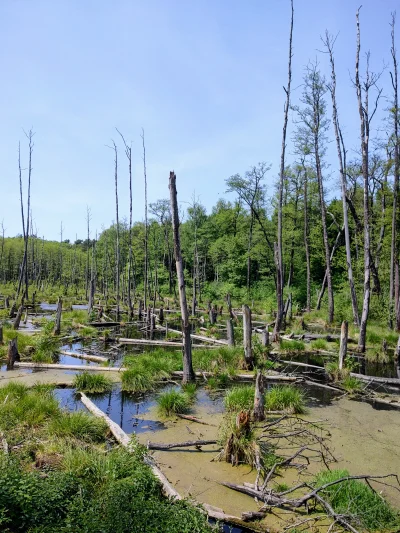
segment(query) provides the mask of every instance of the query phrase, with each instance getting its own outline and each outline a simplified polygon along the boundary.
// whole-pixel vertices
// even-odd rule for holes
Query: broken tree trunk
[[[0,323],[0,345],[3,344],[3,327]]]
[[[182,256],[180,244],[179,225],[179,217],[176,184],[176,176],[174,172],[170,172],[169,183],[172,222],[174,246],[174,251],[179,292],[182,321],[183,344],[183,383],[191,382],[195,380],[195,376],[192,365],[192,358],[189,314],[187,304]]]
[[[22,316],[24,308],[23,304],[21,304],[19,308],[13,324],[13,328],[14,330],[18,330]]]
[[[257,374],[255,387],[254,406],[253,413],[255,422],[261,421],[265,419],[264,396],[264,386],[262,373],[258,369]]]
[[[253,361],[252,346],[252,341],[251,337],[252,333],[251,314],[251,311],[248,305],[243,305],[242,309],[243,313],[243,339],[244,349],[245,365],[248,370],[251,370],[253,367],[254,359]]]
[[[266,347],[269,346],[269,333],[268,326],[267,324],[265,328],[262,332],[262,346]]]
[[[347,320],[342,322],[340,339],[339,360],[339,370],[343,370],[345,360],[347,353],[348,331],[348,324]]]
[[[58,299],[57,308],[56,321],[54,331],[54,335],[60,335],[61,329],[61,325],[62,305],[62,299],[60,296]]]
[[[234,329],[232,317],[227,320],[227,337],[228,345],[231,346],[235,346]]]
[[[20,359],[17,347],[17,339],[13,339],[9,341],[8,351],[7,358],[8,356],[7,367],[8,370],[12,370],[14,367],[14,363]]]

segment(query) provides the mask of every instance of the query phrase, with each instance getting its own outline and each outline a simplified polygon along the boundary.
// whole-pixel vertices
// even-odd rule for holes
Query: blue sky
[[[144,215],[143,201],[144,195],[140,131],[145,128],[149,201],[167,197],[169,170],[176,170],[179,201],[190,201],[194,191],[208,210],[225,194],[225,179],[236,172],[242,173],[260,160],[272,163],[267,183],[272,192],[279,166],[284,97],[282,86],[286,84],[290,6],[288,0],[0,0],[0,48],[2,113],[0,123],[0,218],[10,236],[21,232],[17,155],[18,141],[21,140],[26,167],[26,143],[23,130],[33,127],[35,134],[32,186],[32,204],[34,224],[39,235],[58,240],[62,220],[65,239],[85,236],[86,204],[91,207],[93,236],[115,220],[113,154],[105,145],[118,138],[115,126],[131,141],[134,166],[134,220],[142,220]],[[357,149],[359,127],[355,93],[350,80],[355,58],[355,12],[361,0],[295,0],[293,77],[294,103],[301,94],[301,78],[308,60],[315,59],[321,46],[320,36],[327,29],[334,34],[340,32],[336,46],[339,109],[348,150]],[[384,62],[390,63],[390,13],[396,9],[397,0],[365,0],[361,12],[362,51],[371,50],[372,70],[381,70]],[[126,161],[120,148],[120,216],[128,216],[129,194]],[[328,151],[331,176],[327,184],[329,195],[337,192],[336,163],[333,144]],[[390,96],[389,67],[380,79],[385,95]],[[321,69],[329,73],[327,58],[320,54]],[[400,12],[396,45],[400,50]],[[289,141],[288,160],[293,158]],[[379,126],[383,111],[374,124]],[[388,105],[382,100],[382,110]]]

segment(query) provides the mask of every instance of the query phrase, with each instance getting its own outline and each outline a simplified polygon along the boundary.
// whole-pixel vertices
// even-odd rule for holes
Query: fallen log
[[[121,323],[120,322],[112,321],[107,321],[101,322],[91,322],[87,325],[95,328],[108,327],[116,327],[121,325]]]
[[[228,345],[228,342],[224,340],[216,339],[205,336],[195,334],[191,334],[191,339],[223,345],[225,346]],[[182,335],[181,331],[169,328],[168,328],[168,331],[177,334]],[[159,325],[157,325],[156,328],[161,331],[166,331],[167,329],[167,328]],[[204,329],[206,328],[201,328]]]
[[[353,377],[355,377],[360,380],[370,382],[375,382],[378,384],[386,384],[400,387],[400,379],[394,378],[386,378],[374,376],[368,376],[351,372],[350,375]]]
[[[53,369],[68,370],[85,371],[90,371],[113,372],[121,372],[128,369],[124,367],[115,367],[101,366],[89,365],[85,366],[81,365],[50,364],[44,363],[19,362],[14,364],[15,367],[28,368],[32,368]]]
[[[121,338],[117,341],[122,345],[127,345],[150,346],[165,346],[181,348],[182,344],[181,339],[177,342],[171,341],[151,340],[145,339],[137,339]],[[192,348],[213,348],[216,346],[205,346],[192,344]]]
[[[79,359],[87,360],[100,363],[104,362],[108,362],[108,358],[101,356],[92,355],[88,354],[83,354],[75,352],[64,350],[60,350],[59,354],[78,358]]]
[[[189,447],[193,446],[197,448],[207,445],[216,444],[218,440],[199,440],[195,441],[188,441],[180,443],[159,443],[147,441],[147,448],[150,450],[167,450],[175,448]]]
[[[316,370],[322,371],[326,374],[326,370],[325,367],[309,364],[304,363],[295,361],[290,361],[278,359],[276,361],[280,363],[285,364],[291,366],[295,366],[309,368]]]

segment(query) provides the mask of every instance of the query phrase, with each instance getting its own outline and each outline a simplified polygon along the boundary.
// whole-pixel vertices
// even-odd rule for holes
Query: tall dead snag
[[[58,299],[57,306],[56,321],[54,331],[54,335],[60,335],[61,331],[61,326],[62,306],[62,299],[60,296]]]
[[[115,190],[116,212],[116,273],[115,272],[116,278],[116,320],[119,321],[120,315],[120,257],[119,234],[119,214],[118,191],[118,152],[117,147],[114,141],[112,140],[113,147],[111,147],[114,151],[115,156],[114,159],[114,172]]]
[[[358,326],[360,325],[356,293],[353,276],[351,256],[350,237],[348,219],[348,209],[346,199],[347,193],[346,158],[346,152],[344,146],[342,134],[339,122],[336,95],[336,77],[333,50],[335,40],[326,32],[323,42],[328,52],[331,66],[331,82],[328,86],[331,95],[332,103],[332,119],[334,127],[341,182],[343,213],[343,218],[345,238],[346,257],[348,276],[352,306],[354,324]]]
[[[0,345],[4,344],[3,343],[3,326],[4,325],[0,324]]]
[[[303,182],[304,204],[304,230],[303,234],[305,251],[306,261],[306,294],[307,292],[306,301],[306,311],[310,313],[311,307],[311,262],[310,257],[309,234],[308,205],[308,172],[304,162],[304,156],[302,160],[303,174]]]
[[[265,420],[264,396],[264,386],[262,373],[259,369],[257,372],[255,387],[254,405],[253,412],[254,420],[258,422]]]
[[[338,367],[339,365],[339,370],[342,370],[344,366],[345,359],[347,354],[348,332],[348,324],[347,320],[342,322],[340,340],[339,356],[339,360]]]
[[[392,12],[391,31],[391,51],[393,66],[393,70],[390,74],[393,88],[393,102],[392,106],[393,114],[393,119],[394,169],[393,198],[392,217],[391,247],[390,268],[389,310],[389,327],[393,328],[393,311],[395,311],[396,317],[396,329],[400,332],[400,311],[398,302],[395,297],[395,264],[398,268],[398,245],[397,241],[398,237],[398,203],[399,187],[400,165],[400,152],[399,127],[398,86],[397,58],[395,44],[395,28],[396,14]],[[397,288],[397,296],[398,294],[398,286]]]
[[[175,258],[178,283],[182,321],[183,345],[183,383],[187,383],[195,380],[195,376],[192,365],[192,353],[190,329],[189,314],[187,304],[182,256],[181,251],[179,229],[179,219],[176,184],[176,176],[174,172],[170,172],[169,183],[171,210]]]
[[[9,341],[7,360],[7,369],[11,371],[14,367],[15,362],[20,360],[20,358],[17,347],[17,339],[13,339]]]
[[[144,307],[146,308],[147,304],[148,282],[148,219],[148,214],[147,191],[147,180],[146,157],[146,151],[145,144],[144,129],[142,129],[142,135],[141,133],[143,152],[143,163],[144,181],[145,203],[145,229],[144,250],[145,254],[144,261]]]
[[[284,108],[284,119],[281,154],[279,188],[278,211],[278,233],[277,238],[278,242],[274,245],[275,251],[276,279],[277,313],[273,336],[274,341],[278,341],[279,335],[283,320],[283,291],[284,277],[283,256],[282,233],[282,225],[283,195],[285,176],[285,162],[286,142],[288,118],[290,103],[292,68],[292,43],[293,31],[294,11],[293,0],[291,0],[291,18],[289,42],[288,81],[287,87],[284,90],[286,94],[286,100]]]
[[[370,233],[370,209],[369,186],[369,149],[370,129],[371,121],[376,112],[381,94],[382,90],[378,90],[373,111],[369,111],[369,93],[371,88],[376,86],[379,75],[374,74],[369,71],[369,51],[366,56],[367,61],[365,78],[361,84],[359,71],[360,51],[361,46],[360,37],[359,8],[356,15],[357,40],[356,51],[355,78],[354,83],[356,90],[360,120],[360,135],[362,159],[363,190],[364,232],[364,289],[363,304],[358,345],[358,352],[365,352],[366,344],[366,332],[369,313],[371,290],[371,266]]]
[[[242,309],[243,313],[243,333],[244,355],[244,359],[245,367],[250,371],[253,367],[254,361],[252,351],[252,330],[251,311],[248,305],[243,305]]]

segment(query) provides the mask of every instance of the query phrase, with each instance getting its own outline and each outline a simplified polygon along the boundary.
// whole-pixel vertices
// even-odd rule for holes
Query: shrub
[[[226,392],[224,399],[224,404],[227,411],[232,411],[251,410],[253,407],[255,390],[254,386],[235,386]]]
[[[265,406],[267,410],[275,411],[275,410],[288,412],[294,414],[301,414],[306,412],[305,404],[305,394],[299,389],[289,385],[284,385],[282,386],[278,385],[268,390],[265,396]]]
[[[112,380],[108,377],[100,373],[94,373],[89,371],[85,371],[74,376],[73,385],[77,390],[82,392],[97,393],[101,393],[109,391],[112,389],[113,384]]]
[[[191,402],[189,397],[184,393],[171,389],[160,394],[157,399],[158,409],[160,415],[165,416],[170,416],[177,413],[184,413],[189,411],[190,404]]]
[[[328,487],[322,491],[323,496],[332,506],[336,513],[351,516],[353,520],[369,531],[382,531],[392,527],[398,526],[400,517],[379,494],[375,492],[363,482],[356,480],[349,480]],[[320,473],[316,477],[316,485],[321,486],[327,483],[333,482],[343,477],[350,476],[347,470],[334,470]]]
[[[281,339],[280,342],[280,350],[284,352],[291,352],[304,351],[305,349],[305,345],[302,341],[294,340],[289,340]]]
[[[74,412],[61,412],[59,416],[54,418],[49,424],[48,428],[50,433],[59,437],[71,437],[85,441],[101,441],[104,437],[108,427],[104,420],[93,416],[83,411],[78,411]]]

